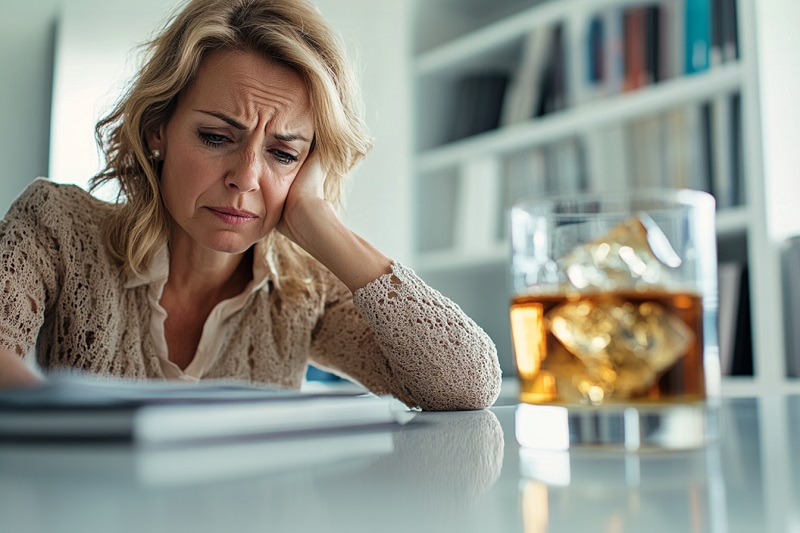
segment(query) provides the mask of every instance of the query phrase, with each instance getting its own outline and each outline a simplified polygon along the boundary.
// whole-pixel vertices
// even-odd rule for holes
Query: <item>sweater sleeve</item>
[[[3,288],[0,292],[0,345],[23,357],[33,345],[44,322],[46,310],[52,305],[58,294],[63,270],[60,266],[59,241],[54,231],[58,224],[53,224],[54,210],[50,204],[52,188],[45,180],[35,180],[13,204],[0,224],[0,282]]]
[[[486,333],[454,303],[426,284],[409,269],[397,263],[392,265],[393,273],[384,275],[352,294],[340,283],[328,298],[325,311],[316,329],[312,345],[312,360],[324,367],[344,374],[378,394],[392,394],[408,405],[429,410],[460,410],[479,409],[490,406],[499,395],[501,376],[495,345]]]

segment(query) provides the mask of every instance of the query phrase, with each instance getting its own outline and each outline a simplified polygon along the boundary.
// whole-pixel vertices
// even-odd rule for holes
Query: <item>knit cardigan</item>
[[[458,306],[419,279],[411,270],[395,262],[392,271],[353,293],[320,264],[315,274],[320,288],[315,294],[286,294],[267,283],[249,296],[243,308],[227,319],[221,329],[222,341],[204,368],[200,379],[229,379],[269,384],[292,389],[301,388],[309,362],[360,383],[375,394],[392,394],[410,406],[433,410],[477,409],[491,405],[499,393],[500,371],[494,343]],[[20,195],[0,224],[0,344],[23,357],[35,344],[37,361],[44,370],[71,368],[99,375],[137,379],[166,379],[149,327],[152,309],[148,301],[147,285],[126,286],[127,277],[103,244],[101,222],[115,206],[97,199],[80,188],[37,179]]]

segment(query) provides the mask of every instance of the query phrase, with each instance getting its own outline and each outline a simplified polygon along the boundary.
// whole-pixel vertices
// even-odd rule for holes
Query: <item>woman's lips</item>
[[[211,212],[220,219],[229,224],[236,225],[245,224],[258,218],[258,215],[250,212],[226,207],[207,207]]]

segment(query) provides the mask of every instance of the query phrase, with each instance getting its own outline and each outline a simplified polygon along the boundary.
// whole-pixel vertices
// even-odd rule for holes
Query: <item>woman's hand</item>
[[[29,387],[35,386],[43,382],[43,379],[27,366],[21,358],[8,349],[0,347],[0,389],[5,389]]]
[[[278,231],[300,246],[306,248],[300,240],[308,224],[308,217],[323,215],[319,211],[321,206],[327,203],[324,198],[324,185],[326,174],[319,159],[319,150],[313,150],[309,155],[298,172],[290,188],[285,201],[282,215],[277,227]]]
[[[319,157],[319,150],[314,150],[304,162],[289,190],[277,230],[305,250],[327,268],[353,291],[364,286],[384,274],[391,272],[391,260],[345,226],[334,208],[324,197],[324,186],[326,174]]]

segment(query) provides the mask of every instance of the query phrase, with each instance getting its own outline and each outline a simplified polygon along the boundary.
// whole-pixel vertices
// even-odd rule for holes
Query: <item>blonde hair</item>
[[[340,204],[346,175],[371,150],[371,141],[362,118],[359,88],[342,43],[314,5],[306,0],[191,0],[146,47],[146,61],[130,88],[111,112],[96,125],[96,137],[106,159],[106,167],[90,181],[93,190],[113,180],[119,183],[118,208],[105,223],[106,246],[127,273],[138,274],[145,270],[154,253],[167,242],[170,219],[161,197],[157,164],[148,158],[146,133],[167,122],[175,108],[178,95],[194,80],[201,62],[208,53],[225,47],[256,52],[297,72],[305,81],[313,109],[315,133],[314,143],[327,174],[324,186],[326,198],[336,205]],[[288,290],[309,288],[311,259],[282,235],[274,231],[267,238],[265,249],[275,285]]]

